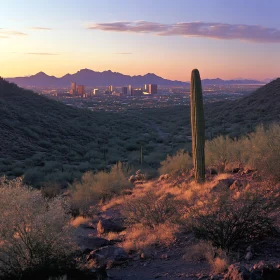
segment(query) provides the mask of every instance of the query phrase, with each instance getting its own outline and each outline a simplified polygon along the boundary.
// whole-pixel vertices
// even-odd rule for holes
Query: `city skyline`
[[[30,76],[42,71],[60,78],[66,73],[74,73],[79,69],[87,68],[102,71],[110,70],[130,75],[141,75],[152,72],[162,77],[173,80],[189,81],[192,68],[198,68],[203,78],[237,79],[242,78],[262,80],[279,76],[280,58],[279,54],[280,32],[280,22],[277,13],[280,7],[280,2],[273,0],[268,6],[264,1],[256,0],[226,2],[219,0],[202,1],[184,0],[127,1],[121,0],[67,1],[67,6],[63,0],[54,1],[13,0],[1,3],[0,54],[0,76],[7,77]]]

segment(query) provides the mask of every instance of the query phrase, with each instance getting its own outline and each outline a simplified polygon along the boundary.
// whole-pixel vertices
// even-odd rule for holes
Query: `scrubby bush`
[[[196,261],[194,262],[205,260],[208,262],[211,268],[213,273],[221,273],[225,271],[228,267],[229,263],[228,255],[227,257],[226,252],[219,248],[216,248],[211,245],[211,243],[203,241],[201,241],[189,247],[188,248],[184,256],[184,259],[190,261]]]
[[[112,167],[110,172],[101,171],[97,173],[90,172],[86,172],[82,177],[80,181],[74,182],[72,186],[72,198],[73,208],[78,208],[82,211],[87,210],[90,205],[98,203],[100,201],[104,201],[110,198],[114,195],[120,194],[122,190],[126,189],[131,188],[131,184],[128,180],[128,173],[129,169],[125,164],[119,163]]]
[[[161,167],[159,169],[159,173],[162,174],[174,174],[191,169],[193,166],[192,159],[190,155],[183,150],[180,150],[173,156],[168,155],[166,159],[160,163],[161,165]]]
[[[271,233],[274,225],[274,217],[279,210],[280,200],[276,190],[263,189],[261,190],[243,192],[238,196],[233,196],[228,192],[210,195],[207,199],[204,196],[203,200],[190,207],[191,210],[189,215],[191,227],[197,237],[211,242],[213,246],[229,251],[237,245],[243,242],[251,241]]]
[[[228,167],[229,165],[237,167],[243,166],[243,167],[256,169],[263,178],[268,178],[276,181],[280,181],[280,169],[278,168],[280,164],[280,125],[274,124],[267,127],[262,125],[257,127],[255,132],[249,134],[239,139],[232,139],[227,136],[226,137],[220,136],[211,141],[207,141],[205,149],[206,151],[206,165],[210,167],[212,166],[217,168],[218,170],[222,171]]]
[[[260,175],[264,178],[268,178],[273,180],[279,183],[280,177],[280,168],[279,170],[280,162],[280,125],[274,124],[266,128],[262,125],[258,127],[254,133],[249,134],[249,140],[250,144],[247,150],[249,154],[246,159],[247,161],[246,163],[251,167],[258,170]]]
[[[4,178],[0,178],[0,210],[1,214],[0,225],[0,277],[9,277],[17,279],[21,279],[26,274],[30,275],[34,272],[42,271],[50,273],[55,270],[58,271],[65,269],[69,261],[69,257],[75,248],[71,235],[69,211],[66,203],[62,198],[58,198],[47,200],[42,196],[40,191],[31,189],[24,185],[20,179],[8,181]]]
[[[158,225],[168,222],[175,222],[178,220],[179,216],[177,205],[178,204],[171,195],[167,194],[163,196],[156,195],[153,191],[148,191],[145,195],[134,198],[127,201],[123,208],[122,212],[125,217],[128,224],[140,224],[153,228]]]

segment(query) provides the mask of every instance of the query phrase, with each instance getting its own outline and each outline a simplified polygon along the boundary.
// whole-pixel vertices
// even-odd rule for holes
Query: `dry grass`
[[[229,266],[229,262],[228,258],[226,254],[223,250],[214,248],[210,243],[201,241],[199,243],[192,245],[194,246],[189,247],[184,256],[184,259],[188,261],[192,261],[196,262],[203,261],[207,261],[209,264],[211,268],[212,272],[216,274],[224,272],[228,267]]]
[[[158,225],[154,228],[146,227],[141,226],[143,225],[135,225],[131,228],[127,230],[125,240],[122,244],[123,247],[127,252],[136,251],[141,253],[142,252],[152,251],[155,245],[160,245],[169,246],[176,240],[175,235],[179,230],[177,226],[172,225],[168,223]]]
[[[89,217],[87,217],[79,216],[71,220],[70,225],[76,228],[78,228],[81,224],[85,224],[91,220]]]

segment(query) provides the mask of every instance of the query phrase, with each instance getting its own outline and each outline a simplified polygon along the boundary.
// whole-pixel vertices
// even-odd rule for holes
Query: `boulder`
[[[94,237],[86,236],[88,237],[84,237],[78,242],[82,245],[79,246],[83,249],[82,250],[87,252],[90,251],[101,248],[102,247],[109,245],[111,243],[106,239],[98,237]]]
[[[226,179],[222,179],[218,181],[216,185],[212,188],[211,192],[213,193],[214,192],[218,192],[225,191],[229,190],[230,186],[234,183],[235,180],[230,178]]]
[[[241,265],[237,264],[233,264],[229,266],[227,274],[224,276],[224,280],[251,280],[251,274],[249,270],[245,267]]]
[[[120,232],[126,229],[126,228],[123,224],[123,220],[121,219],[116,220],[110,219],[100,219],[97,225],[97,230],[98,234],[102,234],[112,232]]]
[[[252,280],[279,280],[280,278],[280,268],[276,267],[273,266],[273,265],[262,262],[260,262],[254,266],[252,270]]]
[[[128,260],[129,256],[128,255],[124,250],[124,249],[119,247],[113,246],[107,246],[93,251],[89,253],[86,260],[89,266],[90,267],[95,268],[93,269],[104,267],[111,268],[112,266],[119,265]]]
[[[230,190],[237,191],[241,191],[241,189],[246,187],[248,185],[248,181],[246,180],[235,180],[230,186]]]

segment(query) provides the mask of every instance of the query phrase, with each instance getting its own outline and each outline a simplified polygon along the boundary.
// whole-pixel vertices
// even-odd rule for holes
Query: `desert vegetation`
[[[41,185],[55,184],[63,189],[80,177],[87,171],[110,170],[110,167],[119,161],[128,163],[136,168],[146,169],[153,177],[168,153],[172,157],[178,150],[183,149],[187,152],[191,152],[191,141],[190,110],[188,106],[178,106],[138,110],[129,110],[118,113],[101,111],[97,112],[92,112],[86,109],[80,109],[62,104],[18,87],[5,81],[1,81],[0,86],[0,132],[1,147],[0,152],[0,174],[5,175],[12,179],[19,176],[24,176],[24,182],[40,189]],[[230,139],[239,138],[243,135],[253,131],[259,123],[270,123],[278,118],[278,97],[275,93],[279,87],[279,79],[275,81],[238,101],[228,101],[205,104],[205,133],[206,139],[210,140],[220,135],[228,135]],[[143,162],[141,166],[141,147],[143,147]]]
[[[43,197],[40,191],[34,190],[23,184],[20,179],[9,181],[1,177],[0,184],[0,207],[2,215],[0,221],[0,275],[1,279],[27,279],[32,277],[38,273],[38,275],[51,274],[55,275],[65,272],[71,265],[71,261],[70,256],[74,253],[76,246],[73,240],[72,231],[69,223],[70,219],[69,208],[65,200],[59,197],[48,200]]]
[[[33,116],[23,112],[22,117],[28,124],[42,123],[41,128],[31,130],[39,135],[44,127],[45,133],[35,141],[30,134],[20,133],[19,144],[22,148],[21,160],[16,159],[17,148],[13,150],[5,140],[3,147],[12,149],[10,155],[1,161],[7,176],[0,179],[0,209],[3,214],[0,221],[0,276],[7,279],[27,279],[32,276],[61,277],[66,280],[70,271],[85,271],[92,277],[106,276],[106,270],[135,261],[140,266],[143,261],[164,260],[182,261],[182,268],[188,263],[195,267],[197,261],[206,263],[205,269],[213,274],[224,274],[232,262],[249,261],[255,257],[252,248],[261,242],[273,237],[279,245],[280,207],[278,162],[280,157],[280,125],[276,123],[268,125],[262,124],[244,134],[219,134],[220,130],[212,131],[205,144],[205,170],[203,156],[196,158],[199,168],[203,168],[203,181],[197,176],[190,150],[188,119],[177,121],[181,128],[175,132],[173,122],[177,117],[176,113],[163,125],[157,120],[158,110],[150,110],[148,127],[143,111],[136,114],[118,126],[119,116],[110,113],[97,116],[86,110],[81,113],[75,109],[44,99],[42,110]],[[27,94],[28,111],[32,109],[38,96],[30,92],[23,92]],[[5,109],[13,104],[13,97],[9,95],[2,101]],[[18,108],[5,113],[16,115],[16,130],[20,127]],[[4,85],[12,91],[22,99],[22,92],[14,85]],[[3,131],[11,133],[13,129],[4,118]],[[46,111],[56,107],[57,113],[53,116]],[[130,120],[135,120],[134,131],[130,125]],[[206,118],[206,128],[213,121]],[[221,128],[226,133],[229,126],[225,125]],[[200,148],[204,148],[204,134]],[[137,119],[137,114],[142,115],[143,119]],[[16,175],[23,178],[13,179]],[[174,109],[168,108],[169,114]],[[16,167],[12,172],[10,166]]]

